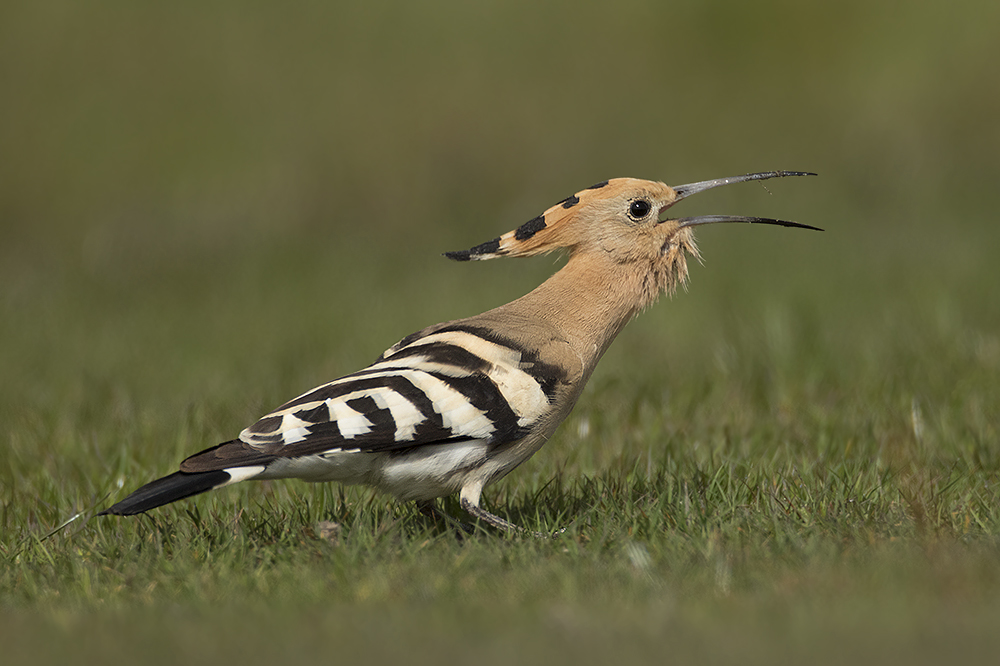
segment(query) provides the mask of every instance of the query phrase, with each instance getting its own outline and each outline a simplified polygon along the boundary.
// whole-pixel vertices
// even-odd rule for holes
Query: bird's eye
[[[643,219],[648,216],[652,209],[651,202],[641,199],[630,202],[629,211],[629,217],[637,221]]]

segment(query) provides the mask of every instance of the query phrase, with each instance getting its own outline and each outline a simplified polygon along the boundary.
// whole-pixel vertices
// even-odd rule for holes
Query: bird
[[[561,250],[569,255],[564,265],[542,284],[518,299],[475,316],[436,324],[400,339],[367,367],[303,393],[257,420],[233,439],[185,458],[176,472],[148,483],[97,515],[134,515],[198,494],[248,480],[295,478],[307,481],[366,485],[438,515],[435,499],[459,493],[460,507],[470,516],[506,533],[527,531],[481,506],[482,491],[535,454],[572,410],[600,359],[627,323],[664,293],[670,294],[688,281],[687,257],[700,259],[692,230],[695,226],[720,223],[748,223],[821,230],[798,222],[748,216],[714,215],[673,218],[661,216],[679,201],[712,188],[741,182],[817,174],[798,171],[767,171],[673,186],[650,180],[619,178],[599,182],[565,199],[511,231],[467,250],[444,253],[459,262],[539,255]]]

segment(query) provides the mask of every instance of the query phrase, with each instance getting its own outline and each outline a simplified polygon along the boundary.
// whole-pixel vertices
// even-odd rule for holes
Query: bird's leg
[[[476,504],[463,497],[460,502],[461,508],[475,518],[482,520],[496,528],[506,531],[513,532],[526,532],[527,530],[487,511]]]
[[[474,517],[485,522],[494,527],[508,532],[512,532],[524,534],[539,538],[550,538],[552,535],[540,532],[531,531],[519,526],[484,509],[463,496],[460,500],[461,508]]]
[[[428,500],[416,500],[415,502],[420,513],[425,516],[429,517],[436,521],[440,519],[445,522],[457,527],[463,532],[471,534],[474,530],[472,525],[458,520],[438,508],[434,499]]]
[[[435,519],[442,517],[441,514],[437,508],[435,502],[432,498],[431,500],[416,500],[415,503],[420,513],[425,516]]]

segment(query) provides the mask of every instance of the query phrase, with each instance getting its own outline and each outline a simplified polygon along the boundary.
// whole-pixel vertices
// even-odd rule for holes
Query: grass
[[[0,170],[0,420],[0,637],[5,663],[104,662],[313,662],[320,659],[558,663],[588,661],[931,663],[986,660],[997,651],[1000,619],[1000,311],[995,202],[997,163],[994,3],[968,1],[945,17],[928,1],[901,11],[861,2],[826,10],[787,3],[626,3],[613,14],[586,3],[539,9],[527,23],[517,4],[456,6],[444,14],[368,4],[272,9],[78,8],[76,3],[10,3],[0,24],[0,78],[10,92],[0,110]],[[285,482],[240,485],[132,519],[92,516],[135,486],[172,470],[182,457],[228,438],[287,397],[364,365],[401,337],[430,323],[471,315],[525,293],[556,268],[546,259],[454,265],[438,254],[479,243],[518,225],[582,186],[621,174],[678,183],[768,168],[815,169],[822,177],[721,189],[685,203],[685,214],[720,212],[788,217],[828,229],[822,234],[768,228],[710,227],[698,232],[706,264],[692,267],[692,286],[632,322],[603,360],[572,415],[540,453],[484,494],[488,508],[534,530],[566,532],[540,541],[481,529],[466,537],[363,489]]]
[[[993,650],[1000,584],[998,482],[996,338],[950,318],[935,324],[933,306],[907,337],[891,319],[865,329],[857,318],[834,328],[817,325],[797,302],[807,283],[764,298],[755,286],[739,292],[746,301],[711,313],[697,292],[713,289],[713,264],[696,269],[692,290],[647,312],[624,333],[571,417],[542,452],[485,495],[490,509],[532,529],[567,532],[545,542],[480,530],[467,538],[367,490],[287,482],[248,484],[164,508],[135,520],[91,516],[137,483],[169,471],[181,457],[234,431],[268,406],[342,368],[358,366],[406,330],[395,320],[414,294],[382,292],[386,306],[356,315],[394,333],[370,348],[327,311],[293,331],[278,325],[234,340],[230,325],[245,309],[239,275],[196,295],[183,295],[185,278],[151,303],[144,292],[73,306],[93,285],[71,284],[60,301],[36,302],[30,320],[43,320],[51,307],[74,322],[70,342],[90,348],[92,357],[22,341],[23,356],[7,361],[23,392],[6,405],[10,444],[4,460],[2,529],[4,642],[20,646],[25,661],[78,655],[87,661],[132,654],[145,661],[185,659],[202,664],[228,655],[253,663],[274,659],[313,660],[333,641],[344,654],[389,661],[419,650],[429,660],[482,650],[488,663],[522,652],[528,660],[654,659],[668,646],[681,660],[874,659],[926,661]],[[293,272],[259,299],[282,322],[293,316],[283,295],[307,292],[322,281]],[[478,282],[465,296],[447,293],[454,265],[442,264],[426,272],[419,287],[466,304],[505,286]],[[63,383],[31,378],[44,351],[73,371],[42,365]],[[356,279],[378,281],[378,261],[371,270],[352,266]],[[321,265],[322,249],[306,255],[304,263]],[[279,642],[247,627],[270,626]]]

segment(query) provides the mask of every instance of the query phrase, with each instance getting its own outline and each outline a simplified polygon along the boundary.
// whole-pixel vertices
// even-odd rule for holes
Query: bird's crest
[[[572,247],[574,240],[569,224],[579,211],[595,201],[610,198],[618,194],[636,180],[629,178],[617,178],[595,184],[561,201],[548,209],[542,214],[526,222],[517,228],[492,240],[463,251],[446,252],[445,256],[456,261],[485,260],[500,257],[523,257],[544,254],[561,248]]]

